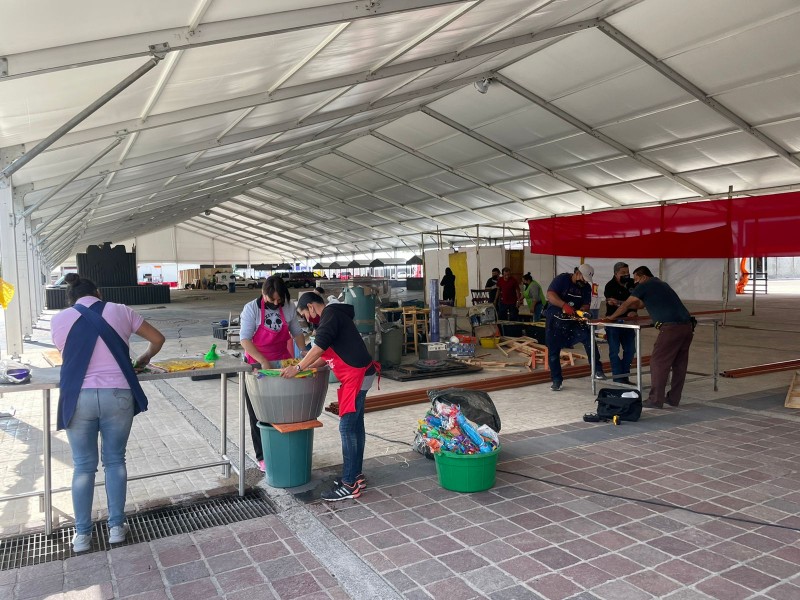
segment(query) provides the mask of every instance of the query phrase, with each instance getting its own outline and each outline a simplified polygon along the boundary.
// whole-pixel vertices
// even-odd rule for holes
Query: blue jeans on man
[[[356,476],[362,473],[365,444],[364,407],[368,390],[362,390],[356,395],[355,411],[341,416],[339,426],[342,448],[343,465],[342,470],[342,481],[352,486],[356,480]]]
[[[629,383],[628,375],[630,371],[630,367],[635,354],[635,332],[633,329],[613,327],[605,327],[606,334],[609,352],[609,358],[612,372],[615,382]],[[622,350],[622,356],[620,359],[620,347]]]
[[[556,318],[552,313],[546,312],[546,343],[548,350],[548,363],[553,383],[560,385],[563,380],[560,353],[562,349],[572,347],[577,343],[582,343],[586,351],[586,356],[591,357],[591,350],[588,327],[575,321]],[[600,354],[596,344],[595,346],[595,376],[601,378],[603,373]]]
[[[92,505],[98,461],[98,436],[102,442],[102,461],[105,473],[105,484],[109,516],[108,523],[109,528],[121,525],[126,521],[124,511],[127,483],[127,474],[125,458],[126,448],[134,416],[134,399],[130,389],[103,389],[88,388],[81,390],[75,411],[65,431],[71,448],[74,467],[72,483],[72,495],[77,533],[83,535],[92,534]]]

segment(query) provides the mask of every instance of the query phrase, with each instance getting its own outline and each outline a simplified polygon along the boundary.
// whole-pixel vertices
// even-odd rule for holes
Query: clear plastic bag
[[[27,383],[31,377],[31,371],[30,367],[19,362],[7,359],[0,360],[0,383],[20,384]]]

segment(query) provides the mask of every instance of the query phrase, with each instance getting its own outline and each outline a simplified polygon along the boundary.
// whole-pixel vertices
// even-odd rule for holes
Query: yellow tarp
[[[15,289],[13,285],[7,282],[0,278],[0,305],[3,309],[7,309],[15,293]]]

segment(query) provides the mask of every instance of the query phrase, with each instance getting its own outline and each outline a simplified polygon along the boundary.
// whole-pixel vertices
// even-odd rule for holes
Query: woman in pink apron
[[[281,375],[288,378],[295,376],[300,370],[330,364],[334,373],[341,383],[338,393],[340,422],[339,427],[342,445],[343,465],[341,478],[334,480],[332,489],[321,494],[322,500],[333,501],[359,497],[366,486],[366,478],[362,471],[365,443],[364,406],[367,393],[380,369],[379,365],[373,361],[354,322],[354,307],[348,304],[336,303],[326,305],[320,295],[314,292],[308,292],[299,297],[298,310],[307,321],[312,322],[319,318],[314,345],[297,366],[284,368]]]
[[[305,340],[294,310],[289,308],[290,296],[284,281],[279,276],[272,276],[265,281],[262,287],[262,296],[244,306],[240,319],[241,344],[245,351],[245,360],[254,366],[254,369],[280,367],[273,362],[294,357],[293,346],[295,342],[299,348],[304,348]],[[245,387],[246,404],[249,416],[253,444],[260,471],[265,471],[260,431],[257,425],[258,421]]]

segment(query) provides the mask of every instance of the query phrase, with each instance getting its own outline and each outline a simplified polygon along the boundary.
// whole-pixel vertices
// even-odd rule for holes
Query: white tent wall
[[[723,286],[726,259],[663,259],[663,272],[660,277],[672,287],[682,300],[717,301],[722,302],[724,297]],[[622,257],[618,259],[610,259],[586,257],[583,261],[578,257],[563,257],[559,256],[556,261],[558,273],[571,272],[582,262],[590,263],[595,269],[595,280],[599,285],[601,296],[605,285],[613,276],[613,265],[619,261],[627,263],[631,271],[640,266],[646,266],[659,278],[659,259],[647,259]],[[729,297],[734,297],[734,284],[732,276],[729,285]],[[546,288],[550,281],[542,281],[542,285]]]
[[[504,262],[505,247],[494,247],[467,248],[467,268],[469,276],[469,289],[483,289],[486,282],[491,276],[492,269],[496,267],[502,269]],[[471,296],[468,296],[466,305],[471,307]]]
[[[491,270],[495,267],[502,268],[504,263],[504,247],[487,246],[478,248],[472,247],[465,249],[467,256],[468,289],[482,289],[486,281],[491,275]],[[425,299],[427,303],[429,290],[428,288],[429,280],[433,279],[440,280],[449,264],[449,255],[454,253],[450,250],[430,250],[425,252]],[[471,294],[468,294],[465,300],[465,306],[472,306]]]
[[[123,244],[129,251],[135,243],[138,263],[157,263],[162,262],[216,264],[234,264],[241,265],[266,262],[274,262],[274,255],[255,249],[245,248],[246,242],[241,246],[235,245],[208,235],[193,232],[181,227],[172,227],[115,243]]]
[[[530,273],[534,280],[538,282],[545,290],[556,274],[553,271],[553,255],[531,254],[529,246],[524,246],[524,273]]]

